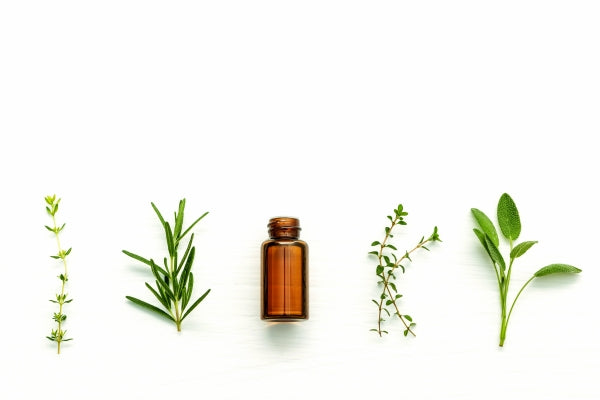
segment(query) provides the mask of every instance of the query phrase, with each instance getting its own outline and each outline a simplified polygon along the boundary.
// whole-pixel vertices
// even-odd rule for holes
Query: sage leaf
[[[497,232],[495,227],[491,220],[487,216],[487,215],[478,209],[472,207],[471,212],[484,233],[487,234],[495,245],[497,248],[499,245],[499,240]]]
[[[520,243],[516,246],[513,249],[510,254],[510,258],[513,259],[517,258],[521,256],[535,244],[539,242],[536,241],[527,241]]]
[[[500,198],[497,209],[497,216],[499,225],[502,232],[505,237],[510,240],[515,240],[519,237],[521,230],[521,224],[518,210],[512,198],[505,192]]]
[[[501,254],[497,247],[492,242],[488,235],[485,237],[488,250],[490,256],[493,262],[497,264],[501,269],[502,272],[506,269],[506,265],[504,259]]]
[[[552,274],[561,273],[579,273],[583,270],[567,264],[551,264],[546,266],[535,272],[534,277],[540,277]]]

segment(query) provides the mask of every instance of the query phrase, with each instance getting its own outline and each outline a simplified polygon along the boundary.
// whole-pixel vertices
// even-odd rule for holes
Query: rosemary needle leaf
[[[151,204],[159,219],[162,225],[164,226],[165,222],[163,217],[162,216],[160,212],[157,208],[153,202],[151,202]]]
[[[203,295],[194,302],[190,308],[186,311],[181,319],[182,322],[190,312],[208,295],[211,290],[212,289],[208,289]]]
[[[170,307],[166,304],[168,303],[163,298],[152,286],[147,283],[145,283],[146,287],[150,290],[163,306],[168,309]]]
[[[139,305],[160,315],[169,319],[173,321],[175,321],[172,316],[171,316],[162,310],[161,310],[155,306],[136,298],[131,296],[126,296],[126,298],[134,303]]]
[[[202,219],[209,213],[207,212],[206,212],[201,216],[189,226],[187,230],[179,237],[181,238],[185,237],[186,234]]]

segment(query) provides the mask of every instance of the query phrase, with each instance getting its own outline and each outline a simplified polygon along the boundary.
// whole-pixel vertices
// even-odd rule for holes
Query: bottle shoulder
[[[304,241],[299,239],[289,239],[284,238],[280,239],[270,239],[266,240],[262,243],[262,247],[283,246],[295,246],[308,248],[308,244]]]

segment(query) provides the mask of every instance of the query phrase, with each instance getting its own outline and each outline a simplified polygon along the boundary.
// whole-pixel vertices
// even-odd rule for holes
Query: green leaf
[[[397,249],[394,245],[390,244],[388,244],[385,246],[393,250],[397,250]]]
[[[535,244],[539,242],[536,241],[526,241],[521,243],[514,247],[510,254],[510,258],[513,259],[517,258],[521,256]]]
[[[393,292],[397,292],[397,289],[395,283],[391,282],[388,283],[388,285],[395,291]]]
[[[171,316],[162,310],[157,307],[146,302],[131,296],[126,296],[126,298],[136,304],[154,312],[162,316],[167,318],[172,321],[175,322],[175,321],[172,316]]]
[[[378,265],[376,268],[376,275],[381,275],[383,273],[384,267],[382,265]]]
[[[168,249],[169,254],[172,258],[174,256],[176,248],[174,241],[173,236],[169,222],[165,222],[164,227],[166,238]]]
[[[411,316],[409,315],[403,315],[404,318],[410,322],[411,322],[413,321]]]
[[[506,269],[506,265],[504,260],[501,254],[498,249],[487,235],[486,234],[485,240],[486,238],[487,249],[488,247],[489,254],[493,262],[497,264],[501,269],[502,272]]]
[[[162,225],[164,226],[165,222],[165,221],[161,214],[153,202],[151,202],[151,204],[159,219]]]
[[[552,264],[542,268],[536,272],[535,271],[534,277],[540,277],[552,274],[561,273],[580,273],[582,270],[573,266],[565,264]]]
[[[503,235],[510,240],[515,240],[519,237],[521,230],[521,224],[519,214],[516,206],[512,198],[505,192],[501,197],[498,204],[497,211],[498,222]]]
[[[477,222],[481,228],[483,232],[489,236],[492,242],[496,247],[499,246],[499,240],[497,232],[491,220],[487,216],[487,215],[478,209],[474,208],[471,208],[471,211]]]
[[[192,233],[185,252],[176,270],[175,276],[176,275],[177,275],[184,264],[188,256],[191,249],[194,236],[194,234]]]
[[[167,309],[169,309],[169,305],[167,305],[167,301],[152,287],[147,283],[145,283],[146,287],[150,290],[163,306]]]
[[[377,256],[379,255],[378,251],[372,251],[367,254],[371,254]]]
[[[196,306],[210,293],[211,289],[208,289],[202,296],[195,301],[185,313],[181,319],[182,322]]]
[[[126,250],[122,250],[122,252],[130,257],[135,259],[149,266],[152,266],[153,261],[149,260],[138,255],[130,252]],[[155,264],[154,264],[158,271],[160,271],[163,275],[167,275],[167,271]]]
[[[486,240],[485,235],[484,233],[480,231],[476,228],[473,229],[473,230],[476,235],[484,248],[490,257],[491,257],[490,253],[488,249]]]
[[[185,198],[179,201],[179,207],[178,211],[175,215],[174,237],[178,240],[179,240],[184,218]]]
[[[206,212],[202,215],[189,226],[186,230],[180,237],[180,239],[186,236],[187,233],[202,219],[209,213],[207,212]]]
[[[372,299],[372,301],[378,308],[379,306],[379,304],[376,300]]]
[[[377,246],[382,244],[378,241],[375,241],[371,243],[371,246]]]
[[[195,248],[194,246],[191,250],[187,259],[185,267],[183,269],[180,280],[179,285],[180,289],[179,290],[178,296],[181,297],[182,292],[186,285],[188,277],[190,273],[192,266],[195,254]]]
[[[387,300],[385,304],[387,306],[392,304],[394,302],[391,300]]]

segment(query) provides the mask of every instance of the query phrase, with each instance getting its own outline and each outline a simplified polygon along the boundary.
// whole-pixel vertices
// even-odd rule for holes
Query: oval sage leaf
[[[499,240],[497,232],[491,220],[487,216],[487,215],[478,209],[474,208],[471,208],[471,211],[477,222],[485,234],[489,236],[492,242],[497,246],[499,246]]]
[[[514,247],[510,254],[510,258],[513,259],[517,258],[521,256],[535,244],[539,242],[536,241],[526,241],[521,243]]]
[[[505,192],[500,198],[497,209],[497,216],[499,225],[502,232],[505,237],[510,240],[515,240],[519,237],[521,229],[521,223],[517,207],[512,198]]]
[[[546,266],[537,271],[534,275],[535,277],[539,277],[557,273],[580,273],[582,270],[573,266],[565,264],[552,264],[547,266]]]

